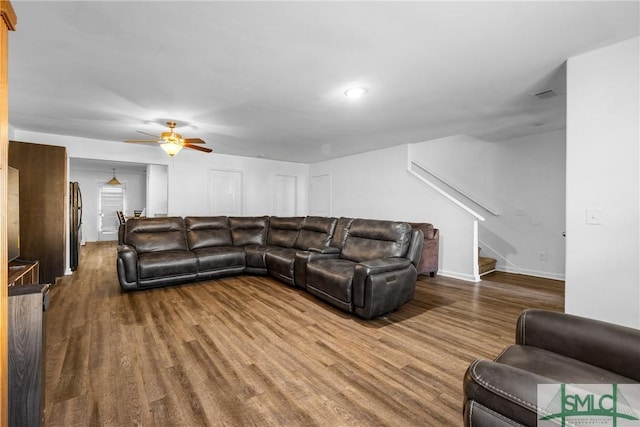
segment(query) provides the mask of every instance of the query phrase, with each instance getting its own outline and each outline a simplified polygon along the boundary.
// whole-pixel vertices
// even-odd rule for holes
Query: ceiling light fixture
[[[113,172],[113,178],[109,180],[106,184],[109,185],[118,186],[116,185],[121,185],[121,182],[116,178],[116,174],[115,173],[116,169],[114,167]]]
[[[161,143],[161,148],[170,156],[172,157],[176,155],[183,147],[183,145],[178,142],[174,141],[169,141],[162,144]]]
[[[357,86],[355,87],[351,87],[345,90],[344,95],[348,97],[350,99],[358,99],[368,93],[368,89],[365,87],[361,86]]]
[[[167,122],[168,127],[170,128],[170,132],[163,132],[161,135],[161,139],[165,141],[165,143],[161,144],[162,149],[171,157],[175,156],[183,147],[185,142],[181,135],[175,132],[176,122]]]

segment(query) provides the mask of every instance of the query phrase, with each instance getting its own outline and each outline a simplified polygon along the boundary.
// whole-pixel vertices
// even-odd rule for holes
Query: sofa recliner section
[[[238,274],[268,274],[282,282],[305,290],[328,303],[366,319],[381,315],[399,307],[413,298],[417,274],[416,267],[419,263],[423,245],[423,233],[404,222],[344,218],[313,217],[217,217],[175,217],[132,219],[125,224],[118,250],[117,269],[121,288],[126,291],[188,282]]]
[[[364,318],[373,317],[377,313],[384,313],[392,310],[391,306],[398,307],[412,299],[414,295],[417,275],[416,266],[419,259],[410,260],[407,255],[420,253],[422,246],[422,233],[417,230],[414,238],[413,230],[409,224],[389,221],[354,219],[351,223],[338,257],[328,257],[308,261],[306,271],[306,289],[315,296],[341,308],[346,311],[353,312]],[[414,249],[408,250],[413,243]]]

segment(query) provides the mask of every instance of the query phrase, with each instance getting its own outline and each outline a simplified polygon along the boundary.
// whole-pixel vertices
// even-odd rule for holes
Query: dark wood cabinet
[[[20,212],[20,258],[38,260],[41,283],[55,283],[56,278],[64,275],[66,266],[66,234],[65,197],[67,189],[67,156],[65,147],[10,141],[9,148],[9,165],[19,170],[20,176],[19,186]]]
[[[9,393],[9,425],[17,427],[24,426],[30,427],[44,425],[45,345],[45,311],[48,305],[49,291],[49,285],[32,284],[13,286],[9,288],[8,308],[9,314],[9,361],[8,365]]]

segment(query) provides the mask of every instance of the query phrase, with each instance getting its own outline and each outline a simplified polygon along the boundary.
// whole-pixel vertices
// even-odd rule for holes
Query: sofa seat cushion
[[[246,267],[254,269],[266,269],[266,261],[265,257],[270,248],[265,245],[250,245],[242,247],[244,248],[246,259]]]
[[[193,251],[197,257],[198,263],[198,270],[199,272],[211,270],[216,270],[228,268],[244,267],[245,263],[245,252],[242,248],[238,248],[230,246],[225,246],[223,247],[212,247],[197,249]]]
[[[319,259],[307,264],[307,290],[320,298],[332,303],[348,311],[352,311],[352,281],[355,269],[356,262],[343,259]]]
[[[298,249],[292,248],[271,247],[268,251],[265,259],[268,272],[273,276],[290,284],[293,285],[294,271],[294,263]]]
[[[197,259],[195,253],[188,251],[161,251],[155,252],[142,253],[138,255],[138,273],[140,279],[144,279],[184,275],[197,274]]]
[[[583,384],[620,384],[637,383],[632,380],[603,369],[559,354],[535,347],[520,345],[511,345],[495,361],[477,360],[469,367],[465,376],[464,391],[467,399],[487,407],[500,414],[525,425],[536,425],[538,416],[537,401],[538,384],[558,384],[562,383]]]

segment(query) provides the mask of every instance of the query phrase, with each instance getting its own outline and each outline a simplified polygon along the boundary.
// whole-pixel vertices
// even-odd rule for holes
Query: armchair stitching
[[[493,385],[486,381],[476,372],[476,368],[480,360],[473,361],[472,371],[473,377],[477,382],[488,389],[492,390],[498,394],[503,396],[514,402],[522,405],[528,408],[537,412],[538,408],[537,406],[520,398],[505,391]]]

